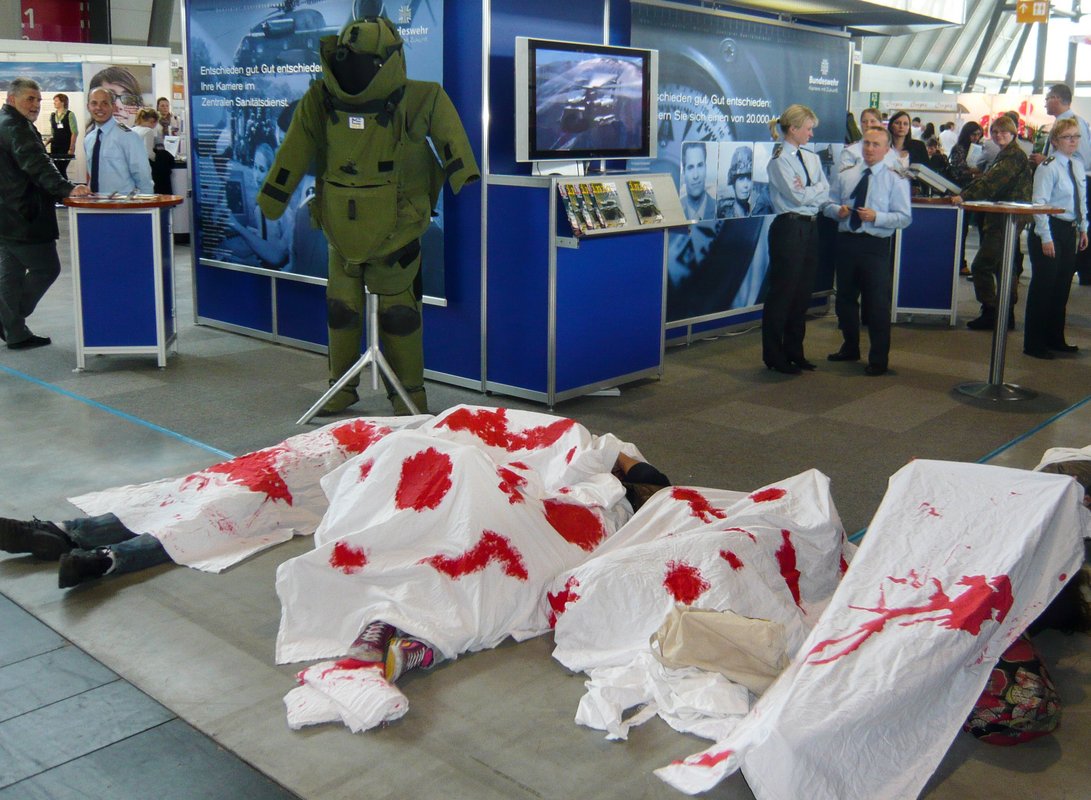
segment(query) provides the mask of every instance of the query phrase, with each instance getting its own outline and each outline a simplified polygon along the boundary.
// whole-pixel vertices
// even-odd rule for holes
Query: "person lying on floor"
[[[443,659],[430,644],[382,621],[372,621],[367,624],[348,650],[347,657],[361,662],[382,664],[387,682],[394,683],[406,672],[415,668],[429,669]],[[649,463],[636,459],[624,453],[618,453],[612,473],[624,486],[626,499],[635,513],[661,489],[671,485],[668,477]]]
[[[433,419],[427,415],[408,418],[352,419],[292,437],[278,445],[241,456],[184,477],[113,489],[72,499],[91,516],[62,521],[0,519],[0,550],[59,562],[58,583],[64,589],[108,575],[120,575],[171,562],[217,572],[262,549],[299,534],[312,534],[327,505],[319,484],[321,478],[349,458],[362,453],[396,429],[409,430]],[[668,481],[649,465],[618,452],[613,474],[622,482],[634,506]],[[625,475],[631,471],[634,479],[627,481]]]
[[[423,415],[417,417],[356,419],[339,422],[292,437],[275,446],[252,452],[185,476],[87,494],[70,500],[90,516],[57,522],[0,518],[0,551],[31,555],[44,561],[59,561],[59,587],[67,588],[111,574],[118,575],[172,562],[216,573],[278,542],[313,533],[327,506],[319,482],[324,475],[394,431],[418,426],[431,418]]]

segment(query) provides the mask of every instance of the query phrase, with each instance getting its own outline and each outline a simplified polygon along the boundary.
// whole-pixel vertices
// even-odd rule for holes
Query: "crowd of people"
[[[888,116],[875,107],[862,110],[859,125],[850,112],[838,172],[828,183],[816,156],[805,148],[819,119],[807,106],[790,105],[771,128],[774,138],[784,138],[769,167],[771,197],[776,214],[769,238],[770,264],[762,325],[763,359],[768,369],[792,375],[817,368],[804,354],[805,316],[815,278],[819,214],[839,221],[835,267],[837,319],[845,341],[829,361],[858,361],[861,356],[859,337],[863,317],[871,340],[865,375],[878,376],[888,372],[892,286],[890,240],[895,231],[911,224],[910,196],[922,188],[907,172],[911,165],[924,165],[959,188],[951,202],[1032,203],[1064,209],[1059,213],[1036,215],[1026,241],[1033,270],[1028,292],[1023,349],[1027,356],[1047,360],[1079,350],[1065,339],[1066,311],[1071,285],[1078,272],[1080,285],[1091,284],[1091,253],[1088,249],[1088,177],[1091,169],[1088,123],[1071,112],[1072,90],[1058,83],[1046,95],[1046,110],[1056,121],[1033,142],[1023,135],[1029,132],[1015,111],[1002,113],[989,122],[988,138],[979,123],[967,120],[957,132],[955,122],[943,122],[938,130],[901,109]],[[998,320],[998,297],[1004,249],[1004,216],[967,210],[962,221],[960,271],[971,279],[981,314],[966,323],[970,330],[994,330],[1000,323],[1013,330],[1023,254],[1017,245],[1008,319]],[[971,267],[965,263],[966,236],[971,224],[976,225],[980,241]]]

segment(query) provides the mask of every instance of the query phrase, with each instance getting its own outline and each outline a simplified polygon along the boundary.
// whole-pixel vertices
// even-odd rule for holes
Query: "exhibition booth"
[[[661,373],[666,344],[760,320],[772,214],[767,169],[776,152],[768,122],[792,102],[808,104],[821,119],[812,145],[829,176],[839,162],[850,99],[852,44],[846,31],[667,0],[607,0],[563,6],[538,0],[488,0],[458,4],[412,1],[396,10],[410,78],[440,82],[451,97],[478,157],[484,180],[455,197],[446,189],[423,240],[424,352],[428,379],[549,403]],[[237,1],[187,0],[184,7],[188,169],[175,175],[175,193],[193,199],[173,212],[175,234],[193,230],[195,315],[199,323],[322,352],[327,346],[325,283],[328,243],[310,219],[316,189],[313,174],[301,180],[280,220],[266,218],[255,201],[301,96],[320,73],[318,39],[336,33],[358,10],[353,0],[329,0],[273,11]],[[961,211],[947,207],[918,206],[897,250],[894,313],[946,315],[954,325]],[[49,79],[45,100],[65,89],[78,110],[101,62],[125,66],[149,97],[178,95],[167,50],[80,45],[86,52],[42,53],[35,42],[32,71]],[[822,250],[813,303],[823,307],[833,289],[834,222],[820,218]],[[79,142],[70,175],[86,176]],[[1033,97],[1021,107],[1041,115]]]
[[[424,243],[423,291],[426,376],[434,380],[551,403],[661,371],[666,341],[759,319],[771,212],[765,171],[774,151],[767,123],[792,101],[810,105],[824,122],[819,129],[820,151],[843,141],[852,48],[846,32],[656,0],[626,0],[560,5],[539,0],[493,0],[479,3],[404,3],[393,17],[404,40],[409,77],[440,82],[451,97],[477,153],[484,181],[454,197],[447,191]],[[308,220],[314,180],[303,180],[280,221],[263,220],[253,201],[299,98],[319,71],[317,37],[337,32],[355,10],[351,0],[325,0],[300,9],[272,13],[240,3],[187,0],[185,10],[194,188],[196,305],[198,322],[321,351],[326,344],[325,241]],[[573,177],[593,196],[597,190],[639,205],[627,182],[659,182],[652,194],[666,220],[659,224],[574,233],[558,185]],[[684,144],[701,144],[704,178],[679,189]],[[614,150],[609,137],[632,127],[647,137],[632,147]],[[826,258],[820,272],[817,303],[832,289],[832,261]],[[262,253],[236,235],[240,225],[262,233]],[[602,53],[568,52],[555,42],[608,47]],[[527,116],[525,85],[546,87]],[[655,69],[640,60],[650,51],[659,58]]]

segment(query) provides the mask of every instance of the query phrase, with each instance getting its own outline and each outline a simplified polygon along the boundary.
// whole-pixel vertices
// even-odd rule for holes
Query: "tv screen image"
[[[517,157],[520,161],[648,157],[652,142],[652,127],[655,117],[655,52],[628,48],[519,38],[517,42]]]

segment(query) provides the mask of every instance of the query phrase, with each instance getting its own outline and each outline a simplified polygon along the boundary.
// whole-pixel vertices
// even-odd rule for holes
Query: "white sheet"
[[[260,551],[298,535],[310,535],[324,513],[327,504],[318,481],[352,455],[362,453],[393,430],[413,428],[431,420],[427,415],[411,417],[363,418],[342,421],[292,437],[279,444],[223,462],[184,477],[114,488],[70,498],[71,502],[89,515],[114,513],[130,531],[155,535],[176,563],[216,573]]]
[[[670,784],[690,794],[708,790],[740,767],[758,800],[900,800],[918,796],[983,689],[994,661],[1044,608],[1083,561],[1082,537],[1091,534],[1079,487],[1068,477],[988,466],[917,460],[896,473],[863,542],[837,592],[791,664],[734,732],[708,749],[656,772]]]

